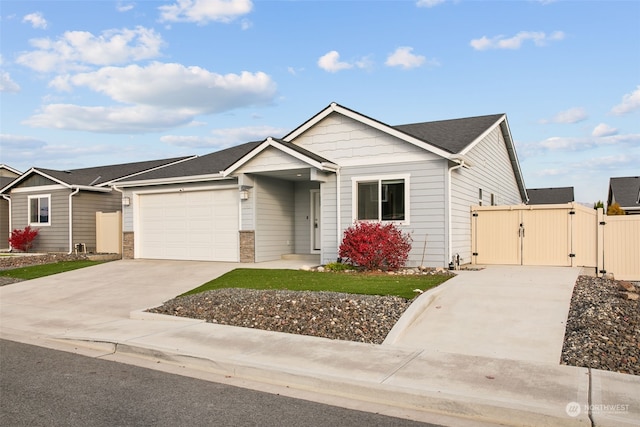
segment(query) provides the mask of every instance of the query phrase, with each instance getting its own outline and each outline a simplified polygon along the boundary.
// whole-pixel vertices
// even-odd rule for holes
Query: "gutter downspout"
[[[5,194],[1,194],[2,198],[8,202],[8,213],[9,231],[11,234],[12,230],[12,205],[10,196]],[[13,250],[12,249],[11,243],[9,241],[9,251]]]
[[[69,224],[69,255],[73,253],[73,212],[72,197],[77,194],[81,189],[77,187],[70,193],[69,198],[68,214],[69,220],[68,218]]]
[[[340,167],[337,167],[336,172],[336,231],[337,243],[336,247],[339,253],[339,248],[342,235],[341,230],[340,222],[341,216],[341,193],[340,189],[341,181]],[[324,245],[321,246],[324,248]]]
[[[448,240],[447,244],[448,250],[448,258],[445,262],[445,267],[447,267],[449,262],[451,262],[453,258],[452,241],[452,171],[463,167],[467,167],[464,162],[464,160],[457,160],[459,163],[455,165],[448,168],[448,228]]]
[[[123,233],[124,231],[124,220],[125,216],[124,211],[124,206],[121,206],[121,229]],[[120,255],[122,259],[124,255],[124,237],[122,232],[120,238],[121,242],[121,246],[120,248],[121,250]],[[116,185],[111,185],[112,190],[114,190],[120,193],[121,195],[121,199],[124,198],[124,190],[119,189]]]

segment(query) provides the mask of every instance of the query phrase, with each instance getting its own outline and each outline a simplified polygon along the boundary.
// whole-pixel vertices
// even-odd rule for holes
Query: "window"
[[[28,196],[28,207],[29,225],[50,225],[50,202],[51,198],[50,195],[40,195],[36,196]]]
[[[361,221],[408,221],[407,201],[408,197],[408,177],[397,178],[391,176],[389,179],[379,178],[354,178],[354,191],[356,195],[354,203],[354,219]]]
[[[491,206],[495,206],[496,205],[496,201],[495,194],[493,193],[491,193]]]

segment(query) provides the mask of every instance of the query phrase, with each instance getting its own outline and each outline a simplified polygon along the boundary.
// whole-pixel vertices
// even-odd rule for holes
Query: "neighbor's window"
[[[51,199],[50,195],[40,195],[36,196],[28,196],[28,205],[29,225],[50,225],[50,203]]]
[[[396,178],[394,179],[358,179],[355,186],[356,194],[355,219],[360,220],[387,221],[408,221],[406,197],[406,193],[408,189],[408,178]]]

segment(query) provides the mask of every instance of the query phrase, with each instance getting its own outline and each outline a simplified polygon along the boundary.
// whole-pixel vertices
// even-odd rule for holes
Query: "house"
[[[575,200],[573,187],[558,187],[554,188],[549,188],[527,189],[527,193],[529,198],[527,205],[560,204],[564,204],[574,202]]]
[[[22,229],[28,226],[39,228],[39,234],[33,246],[33,251],[46,252],[72,252],[77,244],[83,244],[87,252],[94,252],[96,247],[96,211],[113,212],[122,210],[122,195],[111,187],[110,182],[116,179],[134,175],[185,160],[191,157],[181,157],[169,159],[60,171],[40,168],[32,168],[15,179],[2,189],[3,198],[9,201],[9,213],[12,229]]]
[[[640,214],[640,176],[634,177],[614,177],[610,178],[607,206],[610,206],[615,203],[619,204],[626,214]]]
[[[500,114],[441,121],[391,126],[333,102],[285,136],[245,144],[134,176],[115,180],[111,184],[126,200],[123,211],[124,257],[140,258],[257,262],[278,259],[287,254],[317,254],[321,263],[335,262],[344,230],[357,221],[391,221],[410,234],[414,241],[408,264],[444,267],[458,254],[463,264],[471,261],[471,230],[470,207],[479,204],[522,204],[528,199],[506,115]]]
[[[9,216],[9,198],[2,197],[2,189],[7,186],[21,174],[19,171],[5,164],[0,164],[0,250],[9,250],[9,238],[11,230],[11,224]]]

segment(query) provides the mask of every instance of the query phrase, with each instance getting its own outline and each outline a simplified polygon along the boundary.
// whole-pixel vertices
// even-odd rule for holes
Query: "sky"
[[[141,0],[137,1],[75,0],[0,0],[0,162],[23,172],[35,167],[61,170],[210,153],[237,144],[285,135],[334,102],[389,125],[394,125],[502,113],[506,113],[527,188],[574,187],[576,201],[590,204],[607,198],[609,177],[640,176],[640,1],[565,1],[557,0],[485,1],[445,0],[391,1]]]

